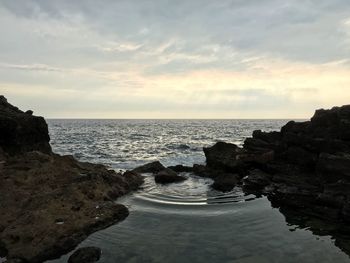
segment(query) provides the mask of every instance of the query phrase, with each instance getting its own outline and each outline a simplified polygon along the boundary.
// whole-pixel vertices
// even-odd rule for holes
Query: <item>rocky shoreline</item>
[[[271,132],[267,133],[259,130],[254,131],[252,137],[245,140],[243,147],[224,142],[218,142],[214,146],[203,149],[206,157],[206,165],[195,164],[192,168],[179,165],[167,167],[175,172],[190,172],[203,177],[208,177],[214,180],[212,188],[221,191],[229,191],[238,186],[247,194],[254,194],[258,196],[266,196],[270,201],[273,207],[278,208],[285,216],[287,221],[302,226],[308,226],[314,233],[330,235],[336,240],[335,244],[350,256],[350,229],[348,225],[350,220],[350,105],[324,110],[317,110],[309,122],[296,122],[292,121],[283,126],[279,132]],[[158,173],[153,168],[162,165],[159,163],[152,163],[145,166],[148,173]]]
[[[179,165],[167,168],[168,173],[181,172],[192,172],[199,176],[212,178],[214,182],[212,188],[223,191],[229,191],[238,184],[248,193],[263,194],[272,197],[281,204],[301,209],[304,214],[311,214],[329,220],[350,222],[350,105],[341,107],[335,107],[330,110],[318,110],[309,122],[289,122],[278,132],[263,132],[259,130],[253,132],[253,136],[246,139],[242,148],[230,143],[218,142],[214,146],[203,149],[206,157],[206,165],[195,164],[192,168]],[[160,162],[155,162],[133,170],[135,171],[159,173]]]
[[[101,165],[79,162],[71,156],[62,156],[52,153],[50,145],[47,124],[43,118],[34,116],[32,111],[24,112],[8,103],[4,96],[0,96],[0,206],[2,213],[0,220],[0,257],[6,257],[8,262],[42,262],[46,260],[56,258],[72,250],[91,233],[109,226],[124,219],[128,216],[128,210],[125,206],[113,202],[119,197],[137,189],[144,182],[141,175],[133,172],[117,173]]]
[[[122,174],[108,169],[102,165],[79,162],[71,156],[61,156],[53,153],[49,143],[50,139],[46,122],[43,118],[34,116],[32,111],[24,112],[8,103],[4,97],[0,95],[0,205],[2,213],[0,220],[0,257],[6,257],[8,262],[40,262],[58,257],[72,250],[91,233],[109,226],[128,217],[128,209],[124,206],[113,202],[119,197],[139,188],[143,181],[142,173],[153,174],[155,182],[159,184],[177,183],[187,179],[182,173],[192,173],[198,176],[214,179],[211,187],[219,191],[230,191],[235,187],[239,187],[247,194],[266,196],[274,207],[279,209],[288,223],[307,227],[317,235],[331,235],[335,240],[335,244],[350,255],[350,229],[347,225],[350,221],[350,176],[350,106],[336,107],[329,110],[318,110],[309,122],[289,122],[277,132],[254,131],[252,137],[245,140],[243,147],[221,141],[212,146],[203,149],[206,159],[206,164],[195,164],[191,167],[180,165],[165,167],[158,161],[147,164]],[[84,250],[77,251],[71,261],[86,257],[88,252],[96,259],[101,256],[97,247]]]

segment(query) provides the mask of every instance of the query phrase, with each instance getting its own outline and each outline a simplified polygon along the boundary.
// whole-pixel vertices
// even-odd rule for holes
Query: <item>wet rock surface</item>
[[[51,152],[46,124],[43,118],[33,116],[28,113],[24,113],[8,103],[4,97],[0,97],[0,131],[1,135],[0,148],[0,209],[2,213],[0,220],[0,256],[6,255],[8,262],[40,262],[57,257],[70,251],[90,234],[124,219],[128,216],[128,210],[124,205],[116,204],[115,199],[139,187],[143,181],[142,177],[134,172],[127,172],[123,174],[108,169],[102,165],[79,162],[71,156],[61,156]]]

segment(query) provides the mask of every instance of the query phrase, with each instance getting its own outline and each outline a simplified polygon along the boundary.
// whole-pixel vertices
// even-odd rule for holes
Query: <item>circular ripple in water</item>
[[[252,195],[245,196],[240,188],[235,188],[230,192],[223,193],[210,188],[210,185],[214,182],[208,178],[203,178],[190,174],[183,173],[188,178],[185,182],[169,184],[166,185],[156,184],[152,175],[145,175],[145,182],[142,189],[136,193],[131,197],[125,197],[119,200],[119,202],[124,203],[132,211],[152,211],[158,213],[203,214],[203,210],[206,210],[205,216],[216,215],[226,213],[232,213],[232,209],[227,209],[222,206],[232,205],[232,203],[237,203],[252,200],[256,197]]]

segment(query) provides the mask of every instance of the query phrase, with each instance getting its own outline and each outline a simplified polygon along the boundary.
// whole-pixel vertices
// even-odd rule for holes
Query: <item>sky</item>
[[[154,0],[0,0],[0,93],[6,96],[10,102],[24,110],[33,109],[35,114],[50,118],[232,118],[310,118],[315,109],[350,104],[350,0]]]

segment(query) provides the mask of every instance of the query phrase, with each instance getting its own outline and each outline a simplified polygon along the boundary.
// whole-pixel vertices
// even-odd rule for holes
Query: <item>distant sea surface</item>
[[[163,186],[155,183],[152,175],[146,175],[143,189],[117,200],[129,208],[130,214],[126,220],[104,230],[94,233],[78,246],[99,246],[103,252],[101,262],[113,263],[118,262],[185,262],[235,262],[239,263],[282,262],[349,262],[349,256],[336,247],[331,236],[316,236],[308,228],[287,224],[284,216],[278,209],[272,208],[266,197],[258,198],[252,195],[247,196],[238,187],[226,194],[210,189],[211,180],[188,174],[183,174],[189,179],[181,183],[171,184]],[[116,170],[130,169],[151,161],[158,160],[165,165],[205,163],[202,147],[213,145],[218,140],[242,145],[245,138],[250,137],[254,130],[272,131],[279,130],[289,120],[48,120],[53,150],[58,153],[74,155],[79,160],[105,164]],[[59,263],[67,262],[70,253],[52,262]]]
[[[52,147],[55,152],[63,154],[71,154],[80,160],[106,164],[117,169],[129,169],[150,161],[159,160],[165,165],[181,164],[188,165],[195,163],[203,163],[205,160],[202,148],[213,145],[216,141],[223,141],[242,145],[245,138],[250,137],[253,131],[259,129],[266,131],[279,130],[288,120],[48,120]]]

